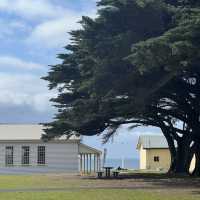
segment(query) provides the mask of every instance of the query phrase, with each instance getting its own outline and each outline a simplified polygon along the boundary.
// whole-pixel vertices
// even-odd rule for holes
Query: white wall
[[[70,143],[66,144],[48,144],[47,149],[47,158],[48,166],[52,168],[54,168],[63,169],[68,171],[77,172],[79,169],[78,150],[78,144],[76,143]]]
[[[74,173],[78,172],[79,168],[78,147],[78,143],[0,143],[0,173],[31,173],[38,172],[36,173],[55,172],[70,172]],[[14,150],[14,166],[8,167],[5,166],[5,147],[8,146],[13,146]],[[46,165],[44,166],[38,166],[37,163],[37,146],[46,146]],[[30,146],[30,166],[22,166],[21,163],[21,154],[22,150],[21,147],[23,146]]]

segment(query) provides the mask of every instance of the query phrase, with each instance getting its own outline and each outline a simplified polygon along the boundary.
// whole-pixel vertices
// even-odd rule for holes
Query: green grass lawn
[[[142,180],[129,179],[121,180],[102,180],[82,178],[77,176],[59,175],[42,175],[26,176],[0,175],[0,200],[65,200],[130,200],[180,200],[200,200],[200,190],[197,188],[187,188],[183,189],[179,188],[176,191],[176,188],[162,188],[156,187],[152,189],[139,188],[135,189],[133,188],[125,189],[125,186],[129,187],[130,185],[137,186],[144,183],[148,185],[153,185],[153,181],[151,184],[148,179],[146,182]],[[119,189],[113,189],[113,187],[119,186]],[[31,191],[32,189],[36,189],[36,191]],[[94,188],[98,186],[100,188]]]
[[[59,176],[57,177],[58,176],[39,175],[0,175],[0,189],[8,189],[27,188],[48,188],[67,187],[76,187],[78,184],[80,180],[79,179],[67,178],[66,179]]]
[[[5,199],[14,200],[180,200],[178,199],[185,200],[199,200],[200,196],[196,195],[180,194],[164,194],[161,192],[153,192],[137,191],[131,190],[121,189],[119,190],[84,190],[68,192],[33,192],[35,193],[28,192],[24,192],[18,193],[20,192],[12,193],[0,193],[0,199],[5,200]]]

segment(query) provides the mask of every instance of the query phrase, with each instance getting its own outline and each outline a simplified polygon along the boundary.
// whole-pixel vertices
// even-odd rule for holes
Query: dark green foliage
[[[57,88],[59,93],[57,97],[52,100],[59,109],[54,122],[47,124],[46,133],[48,138],[64,135],[70,136],[72,134],[93,135],[100,134],[105,130],[105,141],[110,138],[121,124],[132,123],[134,127],[145,125],[155,126],[161,128],[168,142],[172,158],[171,171],[187,172],[191,157],[199,152],[200,130],[199,116],[200,96],[200,72],[199,68],[200,50],[200,10],[198,6],[198,1],[140,0],[101,0],[98,4],[98,18],[94,19],[84,16],[81,21],[82,29],[71,32],[72,43],[66,47],[66,53],[57,56],[63,61],[60,65],[52,66],[51,70],[45,80],[49,81],[49,89]],[[175,149],[175,140],[179,145]]]
[[[135,109],[132,100],[136,91],[134,91],[135,85],[141,85],[144,78],[141,79],[141,75],[137,72],[129,61],[125,59],[131,52],[132,45],[140,41],[163,34],[171,26],[173,10],[168,7],[161,1],[135,1],[131,0],[123,1],[117,0],[111,1],[101,1],[98,6],[104,6],[99,8],[99,16],[94,20],[87,17],[83,17],[81,22],[83,30],[71,31],[72,43],[65,48],[69,53],[57,56],[62,59],[63,63],[52,67],[48,75],[44,79],[50,81],[49,85],[50,89],[57,87],[59,90],[59,96],[52,100],[57,103],[60,110],[56,118],[58,122],[62,121],[66,124],[67,130],[63,129],[63,133],[68,134],[73,130],[84,134],[91,135],[99,133],[110,125],[109,120],[118,117],[132,118]],[[135,75],[135,79],[131,78]],[[125,98],[130,95],[130,98]]]

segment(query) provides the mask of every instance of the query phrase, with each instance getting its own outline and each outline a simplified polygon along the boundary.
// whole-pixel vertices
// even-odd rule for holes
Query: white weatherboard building
[[[80,172],[84,173],[88,173],[98,171],[100,168],[101,163],[100,161],[101,151],[90,147],[82,143],[81,142],[80,138],[72,138],[68,140],[64,139],[57,139],[46,142],[42,141],[41,137],[44,133],[42,125],[26,124],[25,125],[19,124],[0,124],[0,173],[55,173],[59,172],[74,173]]]

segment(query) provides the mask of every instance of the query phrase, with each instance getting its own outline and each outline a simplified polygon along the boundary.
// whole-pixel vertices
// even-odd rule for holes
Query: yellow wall
[[[169,169],[171,160],[169,149],[143,149],[142,145],[141,144],[140,151],[140,169],[155,170],[161,170],[166,171]],[[194,157],[191,163],[190,170],[191,171],[193,171],[195,164],[195,157]],[[155,162],[154,159],[155,156],[158,156],[159,158],[159,162]]]
[[[168,170],[170,166],[170,159],[171,161],[170,153],[168,149],[148,149],[147,152],[147,157],[146,155],[147,161],[146,160],[147,164],[146,166],[148,167],[145,169],[158,170]],[[158,156],[159,158],[159,162],[155,162],[154,159],[155,156]]]
[[[146,154],[147,152],[145,148],[144,150],[142,145],[141,144],[140,151],[140,169],[146,169],[147,168],[146,163],[147,157],[146,159]]]

